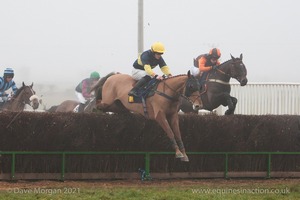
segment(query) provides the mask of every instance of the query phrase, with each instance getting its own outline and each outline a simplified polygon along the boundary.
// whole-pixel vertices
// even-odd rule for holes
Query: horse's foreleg
[[[225,115],[229,115],[234,114],[235,108],[236,108],[237,100],[235,97],[231,97],[229,94],[227,99],[228,109],[225,113]]]
[[[183,158],[184,156],[180,150],[178,145],[175,139],[174,134],[166,117],[163,113],[159,111],[159,113],[157,114],[155,119],[163,129],[169,138],[172,146],[175,151],[175,154],[176,158]]]
[[[228,108],[225,113],[225,115],[229,115],[233,114],[235,109],[235,105],[232,99],[232,98],[229,93],[223,93],[223,97],[226,103],[225,105],[225,107],[227,103]]]
[[[175,114],[171,116],[169,124],[170,124],[175,136],[179,149],[182,153],[184,157],[180,159],[182,160],[180,161],[183,161],[188,162],[189,160],[189,159],[186,153],[184,145],[182,139],[180,130],[179,125],[178,113],[175,113]]]

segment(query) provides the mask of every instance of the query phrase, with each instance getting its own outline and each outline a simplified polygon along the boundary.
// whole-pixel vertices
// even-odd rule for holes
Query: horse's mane
[[[24,88],[26,86],[23,86],[21,87],[17,90],[15,95],[13,96],[16,97],[21,93],[21,92]]]
[[[233,59],[230,59],[224,62],[219,65],[220,66],[224,65],[231,61],[233,61]],[[234,59],[239,59],[240,61],[240,58],[236,58]]]
[[[170,79],[175,78],[181,76],[188,76],[185,74],[178,74],[180,75],[175,75],[167,78],[165,79]]]
[[[219,65],[220,66],[224,65],[233,60],[231,59],[228,60],[224,62]]]
[[[100,79],[99,80],[95,85],[94,84],[90,90],[90,92],[91,92],[97,89],[98,88],[102,87],[108,78],[113,75],[118,74],[120,73],[118,72],[111,72],[108,74],[104,77],[103,77]]]

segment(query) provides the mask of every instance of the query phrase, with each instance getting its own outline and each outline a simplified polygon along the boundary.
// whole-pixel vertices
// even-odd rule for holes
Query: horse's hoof
[[[181,158],[181,161],[184,162],[189,162],[189,158],[187,156],[183,156],[185,157]]]
[[[234,114],[234,111],[230,110],[226,110],[228,111],[225,111],[225,115],[230,115]]]
[[[178,158],[184,158],[184,155],[180,152],[179,152],[175,154],[175,157]]]

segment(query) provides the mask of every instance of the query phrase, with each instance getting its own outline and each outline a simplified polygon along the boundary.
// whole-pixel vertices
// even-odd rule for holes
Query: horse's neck
[[[168,88],[174,92],[183,93],[185,83],[188,77],[185,75],[179,75],[175,77],[171,77],[169,78],[164,80],[161,85],[167,89]]]
[[[231,60],[228,61],[220,65],[218,69],[221,71],[213,71],[210,76],[210,78],[212,78],[220,80],[227,82],[229,82],[231,77],[230,74],[230,68]]]
[[[20,93],[17,97],[12,99],[8,102],[7,103],[6,109],[10,110],[11,111],[20,111],[24,110],[25,107],[25,103],[20,99],[21,95],[20,97],[21,94]]]

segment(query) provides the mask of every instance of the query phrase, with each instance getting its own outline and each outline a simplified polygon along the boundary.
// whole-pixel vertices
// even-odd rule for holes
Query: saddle
[[[142,87],[137,90],[137,92],[138,96],[129,96],[128,98],[128,102],[131,103],[142,103],[145,99],[154,95],[158,85],[160,81],[161,80],[158,80],[154,77],[147,83]]]

